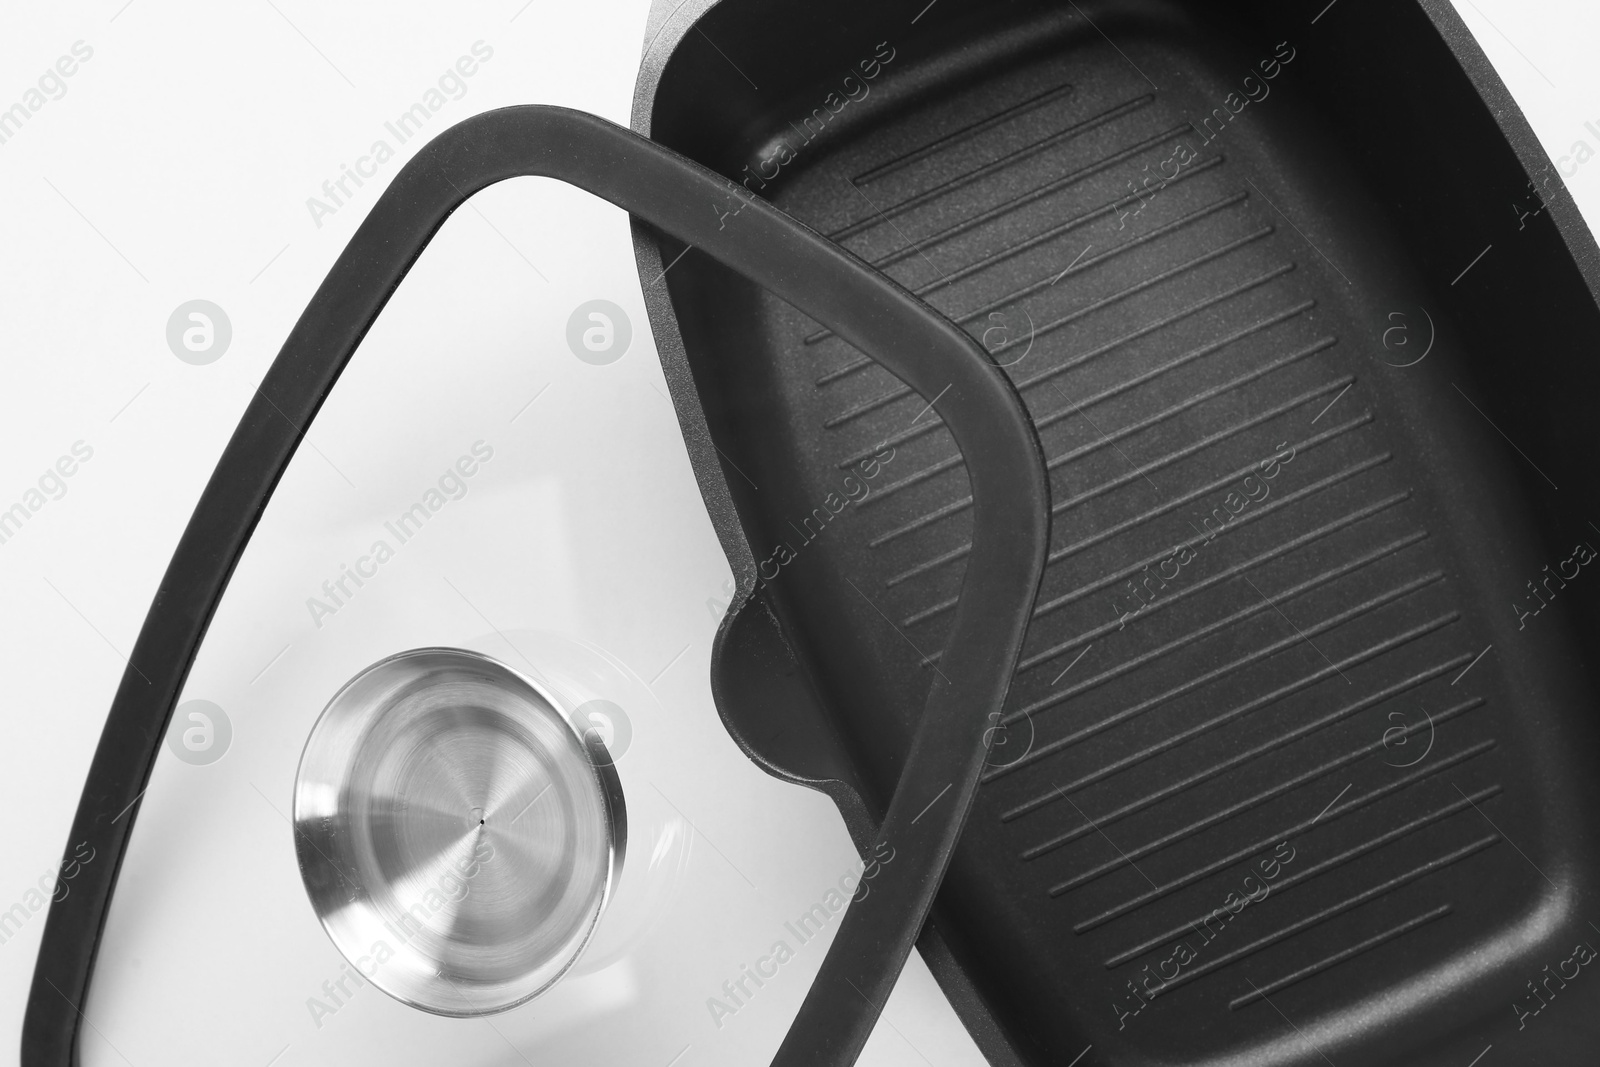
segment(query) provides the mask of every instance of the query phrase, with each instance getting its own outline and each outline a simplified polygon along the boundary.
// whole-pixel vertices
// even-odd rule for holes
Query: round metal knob
[[[366,980],[405,1003],[441,1015],[468,1016],[508,1010],[547,989],[578,957],[600,919],[622,860],[626,824],[620,782],[596,730],[580,735],[536,684],[488,657],[462,650],[433,648],[401,653],[367,668],[335,695],[311,731],[298,771],[293,804],[297,858],[312,907],[334,943]]]

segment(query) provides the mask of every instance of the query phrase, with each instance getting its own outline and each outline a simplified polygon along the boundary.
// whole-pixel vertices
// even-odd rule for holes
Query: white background
[[[384,183],[422,140],[416,139],[345,207],[315,227],[304,204],[476,40],[488,42],[495,54],[435,119],[429,134],[478,111],[514,103],[559,103],[626,123],[645,24],[646,0],[590,0],[579,5],[520,0],[444,5],[315,5],[299,0],[250,0],[234,5],[113,0],[88,6],[9,5],[0,22],[0,106],[9,106],[80,39],[94,54],[0,152],[0,509],[15,503],[76,440],[92,445],[94,455],[0,552],[0,663],[7,688],[0,737],[0,910],[15,902],[59,858],[105,713],[161,574],[217,457],[287,332]],[[1554,158],[1566,155],[1591,119],[1600,127],[1600,8],[1573,0],[1458,0],[1457,6]],[[202,368],[181,363],[166,347],[165,322],[177,304],[198,297],[221,304],[232,320],[233,343],[221,361]],[[43,915],[0,947],[0,1056],[14,1054]],[[567,286],[592,266],[544,256],[533,233],[494,271],[535,270]],[[1600,160],[1566,180],[1591,227],[1600,223]],[[621,226],[606,231],[610,262],[632,262]]]

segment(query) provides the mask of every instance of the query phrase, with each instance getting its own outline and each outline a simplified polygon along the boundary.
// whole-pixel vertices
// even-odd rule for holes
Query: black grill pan
[[[1488,1046],[1506,1062],[1593,1063],[1600,982],[1580,961],[1597,946],[1594,701],[1587,661],[1600,591],[1593,409],[1600,335],[1593,240],[1505,92],[1447,4],[1343,0],[1335,5],[960,3],[864,10],[862,5],[724,0],[683,34],[642,90],[635,125],[779,205],[930,301],[993,351],[1021,392],[1050,463],[1053,537],[1043,586],[980,793],[921,948],[994,1063],[1109,1064],[1466,1064]],[[721,712],[743,745],[776,773],[829,790],[861,842],[881,815],[945,647],[950,611],[961,587],[972,518],[962,457],[927,401],[819,325],[696,252],[641,230],[641,269],[685,426],[710,433],[701,472],[752,601],[725,625],[715,677]]]

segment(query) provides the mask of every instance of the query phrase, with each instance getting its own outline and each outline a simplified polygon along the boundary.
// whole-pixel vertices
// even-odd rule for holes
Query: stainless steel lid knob
[[[488,657],[462,650],[433,648],[404,652],[367,668],[335,695],[313,728],[299,765],[293,806],[298,863],[312,906],[335,945],[371,983],[405,1003],[441,1015],[470,1016],[507,1010],[545,991],[578,958],[600,918],[623,859],[626,823],[620,782],[596,730],[578,734],[549,697],[524,677]]]

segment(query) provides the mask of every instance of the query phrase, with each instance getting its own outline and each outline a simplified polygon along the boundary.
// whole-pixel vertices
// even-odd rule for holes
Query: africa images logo
[[[420,99],[384,125],[386,132],[395,139],[392,146],[387,138],[380,137],[370,145],[367,153],[356,157],[353,167],[341,162],[339,176],[323,181],[321,189],[322,196],[307,197],[306,204],[311,220],[319,230],[324,217],[335,214],[356,196],[356,191],[378,174],[378,167],[395,157],[395,145],[402,145],[420,133],[424,125],[451,100],[460,100],[469,90],[468,82],[494,55],[494,49],[481,39],[470,45],[470,55],[462,55],[437,78],[436,85],[427,87]]]
[[[380,567],[396,556],[398,548],[417,536],[426,522],[450,502],[465,497],[470,489],[469,481],[494,455],[493,447],[481,439],[471,444],[470,453],[461,456],[438,477],[436,487],[431,486],[413,503],[393,520],[384,522],[383,528],[397,542],[392,546],[386,538],[379,537],[371,544],[368,553],[357,557],[352,565],[341,562],[336,576],[321,583],[321,597],[314,595],[306,598],[306,606],[315,628],[322,628],[325,618],[336,614],[351,601],[367,581],[378,577]]]

